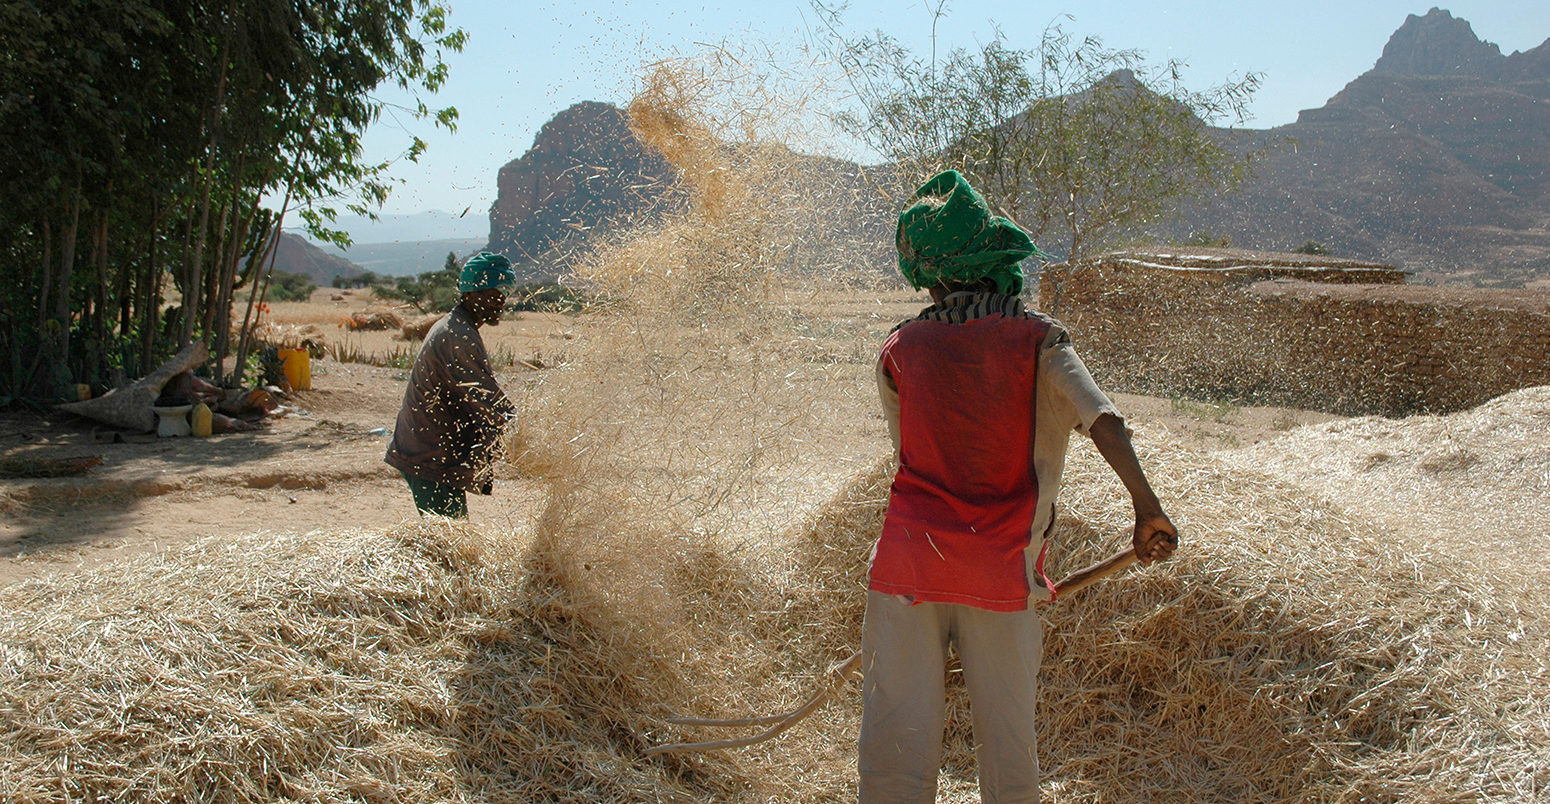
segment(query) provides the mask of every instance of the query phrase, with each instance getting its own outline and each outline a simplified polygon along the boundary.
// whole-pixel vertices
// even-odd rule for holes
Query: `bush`
[[[1314,255],[1329,255],[1330,252],[1327,246],[1322,243],[1312,240],[1308,240],[1301,245],[1294,249],[1294,253],[1300,253]]]
[[[460,296],[458,289],[458,270],[454,268],[428,272],[412,277],[399,277],[394,284],[383,284],[375,286],[375,292],[381,297],[406,303],[414,307],[423,314],[445,313],[458,303]]]
[[[1179,245],[1191,246],[1227,248],[1232,245],[1230,236],[1203,232],[1194,232]]]
[[[267,293],[267,300],[276,302],[299,301],[307,301],[317,286],[309,277],[303,274],[275,270],[271,277],[271,283]]]
[[[574,313],[580,311],[585,305],[585,298],[581,293],[558,283],[540,283],[521,286],[512,290],[507,296],[507,308],[520,311],[544,311]]]
[[[376,287],[386,284],[391,284],[393,280],[388,276],[379,275],[372,271],[367,270],[356,276],[350,278],[343,275],[337,275],[333,278],[332,286],[339,289]]]

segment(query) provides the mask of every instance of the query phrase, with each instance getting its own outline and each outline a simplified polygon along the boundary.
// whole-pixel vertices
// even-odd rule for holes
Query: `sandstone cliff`
[[[660,155],[645,148],[629,129],[625,113],[610,104],[583,101],[562,111],[541,128],[531,148],[521,157],[505,165],[498,173],[498,196],[490,211],[489,250],[507,255],[529,282],[558,277],[574,250],[593,238],[640,216],[650,215],[659,204],[676,204],[673,171]]]
[[[1479,41],[1467,22],[1435,8],[1423,17],[1411,16],[1392,37],[1374,68],[1353,81],[1319,109],[1303,111],[1296,123],[1266,131],[1225,133],[1237,147],[1269,147],[1254,176],[1239,192],[1195,207],[1166,232],[1175,238],[1193,232],[1227,235],[1235,245],[1288,249],[1311,239],[1325,244],[1337,254],[1396,262],[1432,279],[1513,285],[1550,275],[1550,42],[1528,52],[1502,56],[1497,46]]]

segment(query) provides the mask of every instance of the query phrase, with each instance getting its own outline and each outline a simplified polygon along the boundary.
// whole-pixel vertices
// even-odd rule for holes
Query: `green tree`
[[[317,286],[307,275],[296,273],[280,271],[273,271],[271,278],[271,284],[268,296],[269,300],[278,302],[293,301],[307,301]]]
[[[457,304],[461,297],[457,286],[461,267],[455,253],[450,253],[442,269],[430,271],[411,277],[400,277],[392,285],[384,283],[376,285],[374,291],[377,295],[410,304],[423,314],[448,312]]]
[[[1245,174],[1250,157],[1231,153],[1212,132],[1209,125],[1224,120],[1240,123],[1261,77],[1254,74],[1197,92],[1184,88],[1179,61],[1150,67],[1138,51],[1109,49],[1094,37],[1078,39],[1057,25],[1044,30],[1036,48],[1016,49],[999,33],[977,50],[956,49],[943,56],[917,56],[884,33],[852,36],[843,29],[840,11],[815,2],[825,37],[851,82],[858,108],[837,115],[840,126],[896,165],[908,184],[946,167],[957,168],[1039,242],[1073,257],[1111,244],[1172,212],[1182,199],[1234,187]],[[933,26],[946,11],[941,3],[933,10]]]
[[[108,369],[143,371],[178,343],[203,337],[220,361],[230,350],[226,339],[239,289],[247,291],[245,318],[270,284],[264,278],[287,207],[297,207],[311,227],[339,241],[343,233],[326,231],[336,206],[366,212],[386,198],[388,163],[364,160],[359,136],[387,107],[373,92],[388,82],[418,93],[433,93],[447,78],[442,53],[463,47],[464,33],[447,28],[445,0],[55,0],[0,4],[0,163],[0,184],[8,203],[0,207],[0,353],[10,359],[0,377],[0,402],[30,391],[42,395],[64,381],[100,379]],[[406,113],[454,128],[457,111],[417,104]],[[170,282],[181,302],[170,312],[161,309]],[[264,209],[262,198],[284,195],[280,210]],[[425,145],[416,137],[404,154],[413,160]]]

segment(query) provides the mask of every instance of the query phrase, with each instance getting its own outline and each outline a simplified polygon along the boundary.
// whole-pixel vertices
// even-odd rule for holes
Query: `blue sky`
[[[512,3],[505,0],[451,0],[451,22],[470,33],[465,51],[448,55],[451,79],[429,104],[457,106],[461,119],[455,135],[390,114],[369,131],[365,143],[372,158],[392,158],[417,133],[431,146],[416,165],[401,161],[394,167],[395,191],[382,212],[397,214],[439,209],[484,218],[495,197],[497,170],[529,149],[540,127],[557,112],[583,99],[623,104],[634,93],[645,63],[702,52],[706,45],[765,46],[786,54],[798,52],[818,22],[808,3],[779,0],[743,5],[703,2]],[[1410,14],[1424,15],[1431,5],[1378,0],[1357,0],[1275,3],[1149,2],[1118,0],[1102,3],[980,2],[951,2],[936,28],[938,52],[984,43],[998,27],[1012,47],[1033,47],[1047,25],[1057,21],[1071,34],[1097,36],[1110,48],[1138,48],[1154,63],[1176,58],[1187,63],[1186,85],[1203,88],[1252,71],[1265,75],[1246,126],[1265,129],[1295,121],[1298,110],[1318,106],[1375,63],[1389,37]],[[1477,36],[1500,46],[1504,54],[1530,49],[1550,37],[1550,2],[1482,0],[1443,6],[1454,15],[1470,22]],[[853,0],[844,16],[849,31],[883,30],[920,53],[930,53],[932,16],[924,0]]]

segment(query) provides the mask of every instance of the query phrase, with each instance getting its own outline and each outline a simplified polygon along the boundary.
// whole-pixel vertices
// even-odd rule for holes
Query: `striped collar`
[[[983,291],[959,291],[947,295],[940,304],[934,304],[922,310],[918,316],[910,321],[926,320],[957,324],[979,319],[994,314],[999,314],[1007,318],[1025,317],[1024,305],[1019,297]]]

